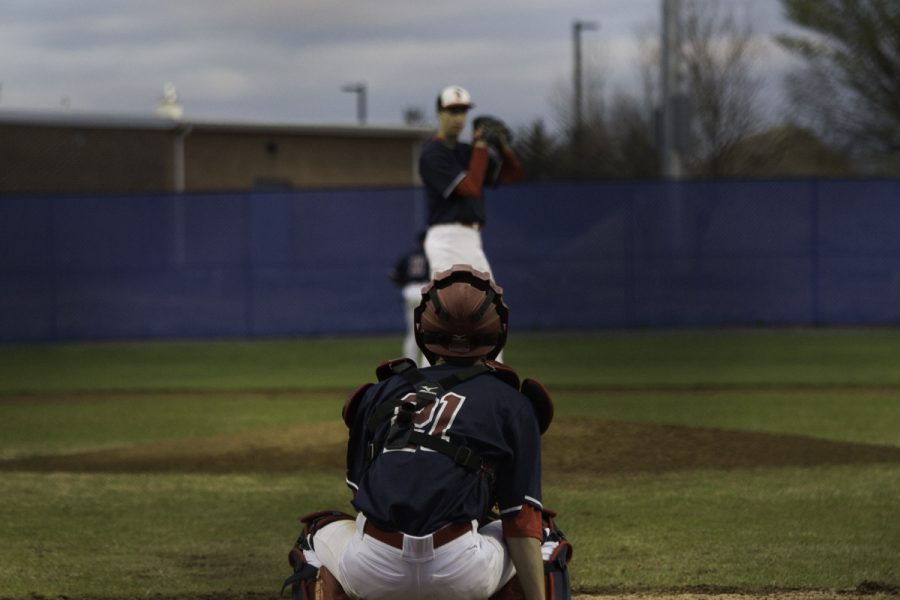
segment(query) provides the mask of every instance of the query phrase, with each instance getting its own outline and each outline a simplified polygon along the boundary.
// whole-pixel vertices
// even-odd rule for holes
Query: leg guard
[[[305,532],[301,533],[288,556],[289,563],[293,569],[293,574],[284,581],[281,590],[282,595],[287,587],[291,586],[291,600],[316,600],[316,587],[319,568],[308,562],[304,551],[310,551]]]
[[[320,573],[321,566],[314,552],[314,536],[317,530],[333,522],[346,519],[355,520],[351,515],[338,511],[318,511],[299,518],[304,525],[303,529],[288,556],[289,563],[293,569],[293,574],[282,583],[281,595],[290,585],[292,594],[292,600],[316,600],[317,585],[321,579],[325,588],[331,588],[331,597],[336,600],[342,597],[343,591],[335,578],[328,572]]]
[[[572,557],[572,545],[566,538],[555,522],[556,512],[544,509],[542,517],[544,528],[544,537],[541,549],[544,564],[545,590],[545,600],[571,600],[572,596],[568,565]],[[492,596],[490,600],[525,600],[524,593],[518,581],[518,576],[514,576],[507,584]]]
[[[568,565],[572,558],[573,546],[558,527],[555,522],[556,513],[546,509],[543,513],[544,528],[544,540],[542,546],[542,551],[544,563],[545,583],[545,596],[547,600],[572,600],[571,587]]]

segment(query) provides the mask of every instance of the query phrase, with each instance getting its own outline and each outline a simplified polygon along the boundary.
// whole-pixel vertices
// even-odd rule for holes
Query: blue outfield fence
[[[403,331],[401,296],[386,275],[400,254],[410,248],[424,221],[424,196],[420,188],[197,195],[0,198],[0,342],[129,338],[244,337]],[[895,325],[900,323],[900,181],[783,181],[600,183],[510,186],[489,192],[484,243],[498,282],[505,288],[513,329],[608,328],[777,324],[842,324]]]

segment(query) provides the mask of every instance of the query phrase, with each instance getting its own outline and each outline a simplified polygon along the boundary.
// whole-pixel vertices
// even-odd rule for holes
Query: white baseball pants
[[[468,264],[480,271],[491,273],[491,269],[482,246],[482,240],[480,231],[468,226],[455,223],[433,225],[428,229],[424,243],[424,248],[429,262],[432,279],[436,273],[449,269],[455,264]]]
[[[474,521],[473,530],[437,548],[433,547],[432,536],[405,536],[402,550],[363,534],[365,518],[361,513],[355,522],[344,520],[331,523],[315,533],[313,542],[316,554],[321,562],[338,580],[347,594],[354,598],[372,600],[386,599],[433,600],[487,599],[514,576],[515,570],[502,536],[502,524],[497,520],[478,530]]]
[[[413,360],[421,367],[425,367],[429,365],[427,360],[419,349],[415,339],[414,318],[414,312],[420,303],[422,298],[421,289],[427,284],[421,283],[410,283],[403,287],[402,292],[404,303],[404,311],[406,323],[406,333],[404,338],[402,350],[404,356]]]

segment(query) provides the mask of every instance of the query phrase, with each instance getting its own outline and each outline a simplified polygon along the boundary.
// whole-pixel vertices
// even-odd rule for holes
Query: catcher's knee
[[[315,550],[314,538],[317,531],[326,526],[337,521],[346,520],[355,521],[355,517],[340,511],[327,510],[310,513],[300,518],[300,520],[304,525],[303,533],[306,537],[311,550]]]
[[[322,565],[315,553],[314,546],[315,533],[322,528],[331,523],[342,520],[356,520],[352,516],[340,511],[318,511],[306,515],[300,518],[303,528],[288,556],[289,563],[294,572],[283,582],[281,594],[290,586],[292,594],[292,600],[315,600],[317,587],[320,580]],[[340,595],[332,594],[336,599]]]

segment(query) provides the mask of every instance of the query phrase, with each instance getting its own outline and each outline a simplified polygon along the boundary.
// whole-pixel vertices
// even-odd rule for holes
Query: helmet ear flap
[[[434,365],[437,361],[437,355],[429,349],[425,343],[421,325],[421,318],[427,306],[426,302],[427,294],[423,288],[423,300],[414,310],[414,335],[416,343],[430,365]]]
[[[494,349],[485,357],[489,360],[495,360],[499,355],[506,343],[508,335],[508,308],[502,300],[502,297],[497,305],[496,303],[496,309],[501,321],[501,330],[498,334],[498,338]]]

